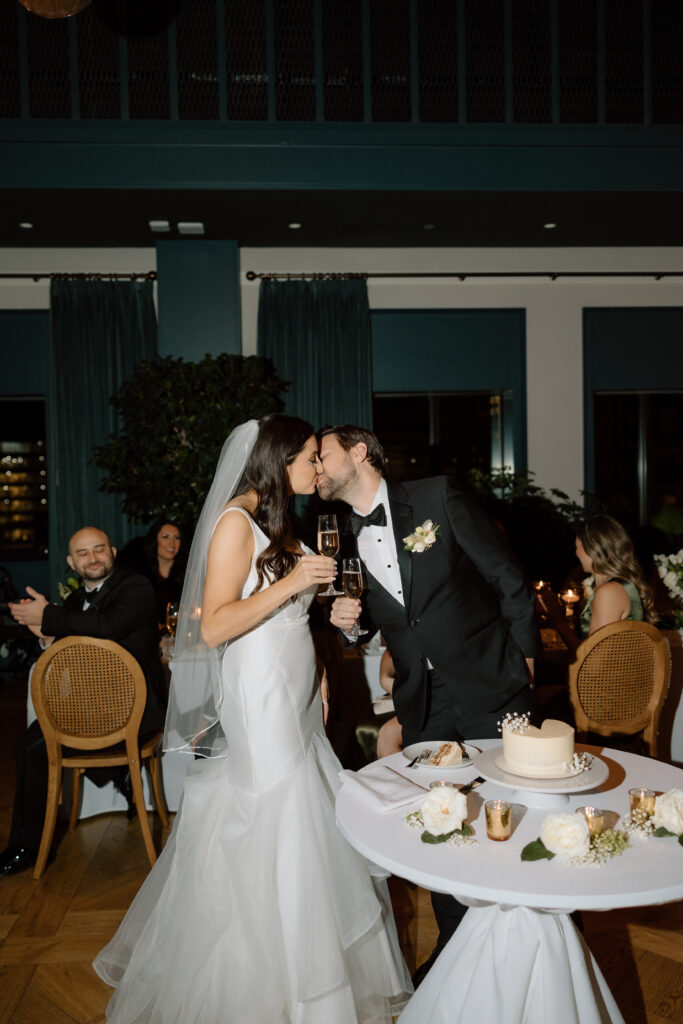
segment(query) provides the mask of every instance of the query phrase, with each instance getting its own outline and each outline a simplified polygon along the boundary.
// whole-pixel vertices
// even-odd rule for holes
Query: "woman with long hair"
[[[570,626],[560,604],[550,588],[543,588],[538,596],[538,600],[551,625],[557,629],[570,650],[575,650],[584,638],[606,625],[623,620],[652,621],[654,614],[652,593],[634,553],[633,543],[623,526],[614,518],[605,514],[599,514],[586,519],[578,528],[576,539],[576,555],[584,571],[590,575],[587,586],[590,593],[579,620],[579,636]]]
[[[226,443],[193,540],[179,617],[165,747],[203,754],[186,778],[181,808],[169,840],[115,936],[94,963],[102,979],[118,987],[108,1007],[108,1021],[118,1024],[147,1021],[168,1024],[356,1024],[389,1024],[412,988],[400,954],[384,878],[372,878],[366,862],[345,842],[335,825],[334,802],[340,767],[325,736],[316,661],[308,623],[308,607],[320,587],[335,577],[334,560],[310,552],[297,538],[291,496],[312,493],[321,467],[312,426],[299,418],[275,415],[237,427]]]

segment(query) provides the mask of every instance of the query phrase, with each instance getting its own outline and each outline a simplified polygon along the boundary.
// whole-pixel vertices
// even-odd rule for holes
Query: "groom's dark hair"
[[[386,473],[387,457],[384,449],[376,435],[372,432],[364,428],[349,424],[327,427],[318,432],[318,438],[333,434],[338,440],[342,448],[347,452],[358,443],[365,443],[367,451],[367,461],[383,475]]]

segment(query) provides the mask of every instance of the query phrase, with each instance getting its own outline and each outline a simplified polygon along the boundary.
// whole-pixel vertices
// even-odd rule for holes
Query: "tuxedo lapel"
[[[389,500],[391,512],[393,532],[395,537],[397,556],[402,583],[405,608],[408,613],[410,604],[412,581],[412,553],[405,550],[403,538],[414,531],[412,506],[405,501],[406,493],[403,487],[398,485],[389,487]]]
[[[88,610],[98,605],[109,590],[111,581],[111,577],[105,581],[99,589],[89,592],[84,588],[82,602],[88,601]]]

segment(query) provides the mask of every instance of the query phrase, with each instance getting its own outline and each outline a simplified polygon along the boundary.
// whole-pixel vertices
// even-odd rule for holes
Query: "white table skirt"
[[[559,861],[521,862],[521,847],[538,836],[546,811],[518,806],[513,834],[507,843],[492,843],[486,839],[483,804],[486,799],[510,797],[511,790],[487,781],[467,799],[478,846],[426,846],[419,841],[419,833],[405,828],[405,815],[418,806],[425,795],[416,790],[416,803],[384,814],[373,810],[348,787],[343,787],[337,799],[337,820],[344,835],[362,854],[398,875],[434,891],[451,893],[470,906],[461,924],[400,1017],[400,1024],[470,1024],[474,1020],[507,1024],[622,1024],[623,1019],[600,971],[568,915],[574,908],[599,910],[667,902],[683,898],[682,847],[673,839],[634,840],[632,848],[600,867],[571,867]],[[643,786],[661,791],[676,786],[683,789],[683,770],[662,763],[611,749],[603,752],[611,771],[608,779],[592,793],[573,794],[565,811],[590,803],[626,816],[629,786]],[[433,773],[409,771],[400,753],[383,761],[424,786],[434,779]],[[451,772],[447,778],[462,784],[477,775],[476,765]],[[500,745],[500,741],[472,741],[483,749]]]

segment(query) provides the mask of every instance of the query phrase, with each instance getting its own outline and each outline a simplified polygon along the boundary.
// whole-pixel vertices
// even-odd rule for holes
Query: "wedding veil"
[[[197,524],[190,552],[179,611],[173,660],[171,664],[171,683],[164,738],[164,751],[179,751],[206,756],[225,756],[227,751],[225,738],[218,719],[222,700],[221,665],[224,644],[214,649],[208,648],[200,637],[201,608],[206,575],[208,550],[219,515],[237,490],[258,435],[259,425],[257,420],[249,420],[233,430],[223,445],[212,484]]]

